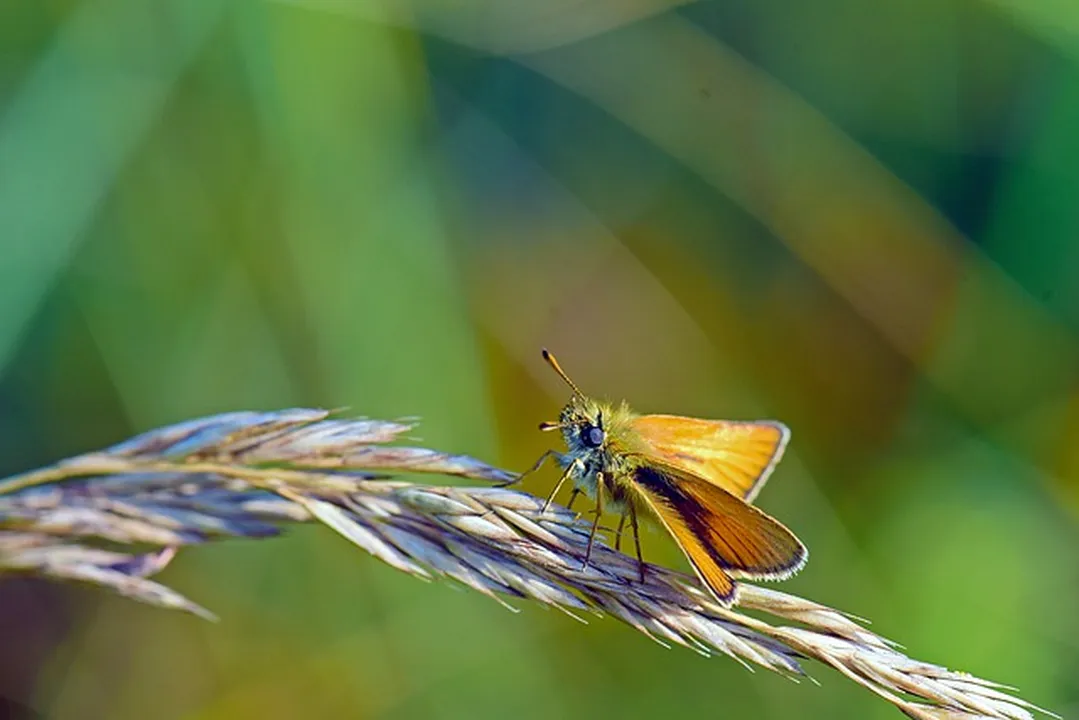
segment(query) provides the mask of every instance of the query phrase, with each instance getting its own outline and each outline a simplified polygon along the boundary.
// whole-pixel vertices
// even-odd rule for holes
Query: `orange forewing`
[[[634,472],[634,487],[639,496],[673,536],[701,578],[722,602],[729,604],[735,597],[734,577],[753,579],[783,579],[798,571],[807,562],[808,550],[784,525],[713,483],[675,469],[642,466]]]
[[[658,461],[704,479],[748,502],[753,501],[783,454],[790,432],[782,423],[772,421],[744,422],[708,420],[669,415],[644,415],[633,420],[633,427],[648,446],[648,454]]]

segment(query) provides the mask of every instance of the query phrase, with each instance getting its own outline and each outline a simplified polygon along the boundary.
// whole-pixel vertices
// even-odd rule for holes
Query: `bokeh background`
[[[778,417],[793,427],[793,446],[758,502],[797,531],[813,552],[809,567],[783,588],[873,619],[876,630],[905,644],[912,655],[1020,686],[1025,697],[1071,717],[1079,707],[1079,4],[1047,0],[711,0],[326,0],[6,0],[0,4],[0,476],[37,466],[170,422],[224,410],[326,405],[380,417],[422,416],[425,443],[522,470],[555,439],[534,429],[555,414],[567,391],[538,358],[546,344],[587,392],[626,398],[640,410],[714,417]],[[275,541],[228,543],[186,551],[161,578],[222,616],[217,626],[87,589],[0,581],[0,693],[50,718],[897,718],[899,712],[825,668],[814,667],[820,688],[656,645],[613,620],[582,624],[531,606],[514,615],[478,595],[401,576],[319,527],[302,527]],[[679,553],[659,531],[644,536],[649,558],[682,567]],[[544,494],[555,478],[550,471],[528,479],[527,488]]]

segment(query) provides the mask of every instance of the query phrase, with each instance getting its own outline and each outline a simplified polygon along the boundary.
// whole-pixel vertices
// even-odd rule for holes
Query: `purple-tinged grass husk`
[[[341,418],[323,410],[293,409],[273,412],[236,412],[193,420],[144,433],[117,445],[0,481],[0,576],[18,574],[101,586],[138,601],[214,619],[212,613],[153,579],[183,547],[226,538],[259,539],[278,535],[288,523],[318,521],[392,567],[421,578],[448,577],[511,608],[513,600],[528,600],[557,608],[578,619],[588,614],[610,614],[663,645],[680,645],[705,655],[723,653],[749,668],[759,666],[796,680],[807,676],[802,664],[808,657],[829,666],[918,720],[1026,720],[1042,710],[1010,693],[1011,688],[909,658],[894,643],[868,630],[856,617],[781,591],[740,581],[736,606],[725,609],[688,575],[648,563],[642,583],[637,562],[598,539],[587,565],[583,565],[590,524],[561,506],[507,487],[470,487],[404,482],[386,478],[401,473],[423,473],[507,484],[518,476],[472,458],[419,447],[390,445],[414,428],[413,423]]]

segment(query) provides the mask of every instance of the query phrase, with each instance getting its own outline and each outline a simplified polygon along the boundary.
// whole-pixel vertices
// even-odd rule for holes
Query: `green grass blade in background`
[[[218,22],[223,4],[218,0],[174,0],[151,4],[134,0],[94,0],[83,3],[67,20],[30,72],[18,82],[13,94],[0,108],[0,217],[4,226],[4,258],[0,271],[0,370],[7,363],[25,326],[62,271],[115,182],[118,173],[160,113],[177,79]]]

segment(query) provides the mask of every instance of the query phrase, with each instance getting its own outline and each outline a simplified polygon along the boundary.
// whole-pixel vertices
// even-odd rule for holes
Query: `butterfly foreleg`
[[[574,472],[580,466],[580,460],[575,459],[567,465],[562,475],[548,496],[541,510],[541,514],[546,513],[547,509],[562,486],[565,482]]]
[[[514,479],[497,484],[496,487],[506,487],[520,483],[525,477],[538,471],[545,461],[553,456],[557,457],[559,454],[556,450],[547,449],[530,468],[523,472],[518,474]]]

